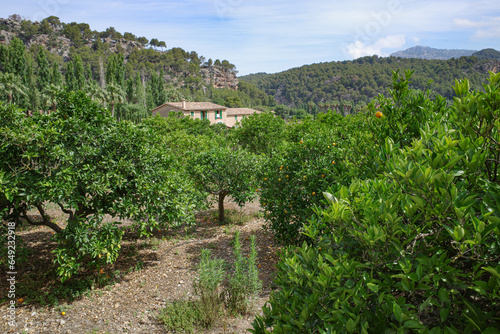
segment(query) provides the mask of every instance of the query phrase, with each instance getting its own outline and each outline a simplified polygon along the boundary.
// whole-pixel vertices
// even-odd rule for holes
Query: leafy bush
[[[177,333],[180,329],[187,333],[196,333],[197,325],[201,323],[202,317],[195,301],[187,300],[176,300],[167,304],[166,307],[161,310],[158,318],[164,325],[165,330]]]
[[[0,197],[2,218],[21,224],[21,218],[32,225],[45,225],[58,233],[55,239],[58,243],[55,260],[61,280],[66,280],[81,269],[87,267],[91,268],[115,261],[119,251],[122,232],[114,225],[102,224],[102,219],[106,213],[116,218],[128,218],[135,221],[140,236],[147,236],[155,229],[193,220],[193,211],[198,198],[192,182],[186,177],[176,159],[170,155],[160,136],[153,133],[149,127],[128,122],[119,122],[81,92],[64,92],[58,98],[58,110],[49,114],[36,114],[30,117],[14,107],[0,106],[0,122],[2,142],[0,149],[0,175],[2,182]],[[52,220],[46,209],[47,203],[56,203],[67,216],[67,224],[64,229]],[[27,213],[30,208],[38,208],[43,222],[34,222]]]
[[[321,193],[327,190],[328,186],[348,184],[353,177],[364,177],[372,168],[373,154],[370,145],[370,139],[369,134],[359,131],[364,128],[365,121],[363,117],[351,116],[334,121],[335,117],[331,113],[316,121],[304,121],[300,123],[289,125],[287,132],[291,142],[287,142],[282,146],[274,151],[272,156],[264,163],[259,180],[261,186],[260,201],[265,211],[266,227],[273,232],[277,240],[285,244],[299,243],[303,238],[300,233],[302,226],[312,214],[315,205],[321,205]],[[358,128],[358,130],[350,132],[344,130]]]
[[[267,327],[273,327],[273,333],[355,333],[500,333],[500,277],[500,186],[498,182],[498,161],[490,158],[499,152],[492,142],[500,140],[500,74],[492,74],[484,92],[468,92],[467,82],[457,83],[455,88],[458,96],[452,108],[442,110],[429,122],[422,125],[419,139],[401,148],[389,137],[379,149],[380,157],[385,157],[386,173],[370,179],[352,181],[349,186],[335,187],[324,193],[327,206],[315,208],[315,214],[302,231],[307,240],[298,248],[291,247],[282,252],[276,283],[281,289],[273,293],[262,317],[257,317],[253,325],[253,333],[268,333]]]
[[[239,143],[242,147],[247,149],[251,152],[258,154],[262,153],[267,154],[271,153],[276,146],[285,139],[284,134],[285,124],[283,119],[272,114],[272,113],[267,112],[265,113],[256,114],[243,118],[239,124],[231,132],[231,136],[233,140]]]

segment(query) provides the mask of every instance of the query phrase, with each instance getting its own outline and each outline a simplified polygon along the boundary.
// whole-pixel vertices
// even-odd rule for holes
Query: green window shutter
[[[237,120],[237,115],[235,115],[235,120]]]
[[[191,117],[194,117],[194,111],[191,111]]]

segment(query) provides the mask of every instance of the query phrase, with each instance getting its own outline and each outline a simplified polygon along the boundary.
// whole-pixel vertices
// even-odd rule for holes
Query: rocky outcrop
[[[481,71],[486,73],[490,72],[497,73],[500,71],[500,60],[498,59],[492,59],[487,62],[480,65],[477,69]]]
[[[38,33],[34,34],[30,37],[26,37],[26,32],[22,30],[21,22],[11,19],[6,19],[0,18],[0,44],[9,44],[12,39],[16,37],[21,38],[28,48],[34,45],[39,45],[43,46],[52,53],[60,55],[66,60],[68,61],[70,49],[74,44],[71,40],[62,33],[62,28],[58,27],[51,27],[52,30],[50,34]],[[117,40],[108,37],[101,40],[106,44],[111,52],[119,52],[123,53],[125,58],[131,53],[134,48],[143,49],[144,45],[139,42],[127,40],[122,38]],[[84,42],[83,46],[92,47],[94,43],[94,39],[90,38],[84,38]],[[40,22],[32,22],[33,26],[37,27],[40,26]]]
[[[205,84],[209,85],[210,83],[215,88],[226,88],[230,89],[237,90],[239,81],[237,77],[235,72],[218,66],[210,66],[201,69],[200,72]]]

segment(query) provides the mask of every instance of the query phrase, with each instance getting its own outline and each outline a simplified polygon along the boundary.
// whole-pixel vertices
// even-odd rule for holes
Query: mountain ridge
[[[404,50],[398,51],[391,53],[391,57],[413,58],[428,59],[434,59],[445,60],[453,58],[458,58],[464,56],[471,56],[479,50],[455,49],[442,49],[434,48],[427,46],[418,45]]]

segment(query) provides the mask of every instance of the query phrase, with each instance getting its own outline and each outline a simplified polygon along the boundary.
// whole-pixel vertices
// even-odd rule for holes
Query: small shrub
[[[235,259],[234,267],[235,269],[233,274],[229,279],[227,289],[227,299],[226,303],[230,311],[239,314],[246,314],[253,306],[255,298],[259,292],[261,287],[261,282],[258,276],[258,270],[256,264],[257,253],[255,247],[255,236],[251,235],[251,251],[248,257],[248,261],[246,261],[241,252],[240,235],[239,231],[236,231],[233,242],[233,246]]]
[[[194,301],[188,300],[175,300],[168,304],[161,311],[159,317],[160,322],[164,323],[165,330],[175,332],[183,331],[187,333],[194,333],[197,327],[202,321],[202,314]]]
[[[221,285],[223,282],[225,274],[223,267],[224,261],[221,259],[211,259],[211,251],[207,249],[203,249],[200,263],[198,267],[199,272],[199,276],[193,285],[196,293],[200,298],[198,305],[204,324],[209,327],[215,324],[222,312],[223,300]]]
[[[233,245],[235,261],[234,264],[234,271],[233,275],[229,278],[227,290],[227,303],[229,310],[238,313],[244,313],[246,310],[247,282],[246,284],[247,277],[245,271],[245,261],[241,253],[241,246],[239,238],[240,233],[236,230],[235,236],[233,240]]]

